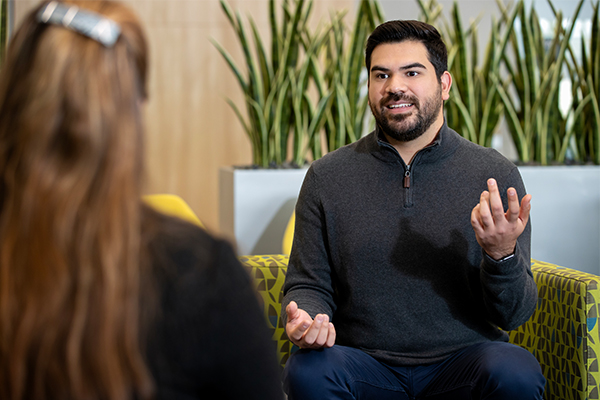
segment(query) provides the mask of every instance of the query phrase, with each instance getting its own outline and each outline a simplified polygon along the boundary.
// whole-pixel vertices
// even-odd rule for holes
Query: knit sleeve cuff
[[[519,245],[518,242],[513,253],[498,260],[494,259],[482,250],[483,254],[483,264],[485,271],[493,275],[499,274],[504,275],[508,273],[514,272],[521,268]]]

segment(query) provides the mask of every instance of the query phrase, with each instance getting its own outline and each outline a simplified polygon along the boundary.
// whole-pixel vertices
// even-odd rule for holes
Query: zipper
[[[403,181],[403,186],[406,192],[404,207],[407,208],[412,207],[413,204],[412,195],[413,190],[411,188],[411,165],[407,163]]]
[[[405,163],[406,167],[403,179],[403,187],[406,191],[404,206],[405,208],[409,208],[413,206],[413,201],[412,196],[414,189],[411,188],[411,167],[418,158],[423,151],[428,148],[433,147],[432,143],[416,153],[413,159],[413,164],[406,164]],[[380,144],[389,148],[395,152],[401,160],[400,155],[396,149],[390,144],[384,141],[378,140]],[[404,162],[401,163],[404,164]]]
[[[406,171],[404,175],[403,187],[407,189],[410,189],[410,165],[407,165]]]

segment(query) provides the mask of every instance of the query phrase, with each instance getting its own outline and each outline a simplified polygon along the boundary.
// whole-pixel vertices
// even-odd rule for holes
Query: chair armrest
[[[529,321],[515,330],[509,332],[510,341],[529,350],[539,361],[544,375],[547,379],[545,399],[599,399],[598,384],[600,380],[597,355],[600,351],[600,340],[597,316],[600,293],[598,286],[600,278],[595,275],[543,262],[532,260],[532,272],[538,288],[538,301],[536,309]]]
[[[298,349],[287,338],[280,314],[283,297],[283,286],[287,270],[288,260],[288,255],[257,255],[255,256],[243,256],[239,258],[240,262],[246,267],[254,281],[255,287],[262,300],[265,315],[268,327],[271,329],[273,339],[277,345],[278,358],[282,367],[284,366],[292,352]]]

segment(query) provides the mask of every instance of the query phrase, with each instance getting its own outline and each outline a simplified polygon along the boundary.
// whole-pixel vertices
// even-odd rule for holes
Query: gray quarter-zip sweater
[[[514,257],[498,262],[485,255],[478,243],[470,223],[471,210],[478,204],[482,191],[487,190],[487,178],[496,178],[506,210],[506,188],[513,186],[521,199],[526,193],[517,167],[494,150],[476,145],[463,138],[444,124],[433,144],[417,153],[410,166],[405,165],[398,153],[377,130],[358,141],[328,154],[311,165],[303,184],[296,208],[296,223],[293,246],[285,285],[282,312],[285,322],[285,306],[293,300],[313,317],[319,313],[328,314],[335,326],[337,335],[336,344],[359,348],[381,361],[394,365],[419,365],[439,362],[454,352],[473,344],[488,341],[507,341],[507,334],[498,328],[510,330],[526,322],[533,312],[537,299],[537,289],[530,270],[530,224],[518,240]]]

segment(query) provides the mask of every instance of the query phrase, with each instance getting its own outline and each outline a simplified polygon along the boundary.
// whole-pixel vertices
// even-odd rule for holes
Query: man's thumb
[[[288,320],[291,320],[297,317],[298,309],[298,308],[297,304],[293,301],[292,301],[287,305],[286,310],[288,316]]]

